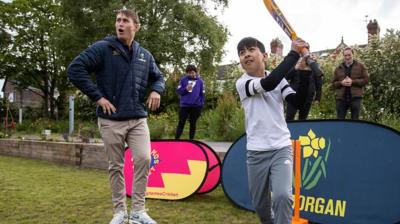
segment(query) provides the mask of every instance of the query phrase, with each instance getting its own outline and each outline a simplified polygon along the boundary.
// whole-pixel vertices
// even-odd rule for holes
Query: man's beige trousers
[[[114,214],[122,210],[125,211],[127,207],[126,204],[126,195],[123,172],[124,162],[125,142],[132,150],[132,156],[134,160],[134,178],[132,186],[132,211],[141,211],[145,209],[145,195],[148,177],[150,161],[150,136],[146,118],[126,120],[127,121],[117,121],[100,118],[98,118],[98,122],[101,134],[104,144],[109,165],[108,167],[109,177],[112,193],[112,200],[114,208]]]

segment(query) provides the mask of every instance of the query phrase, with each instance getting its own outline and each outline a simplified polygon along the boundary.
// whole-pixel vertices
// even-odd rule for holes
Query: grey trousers
[[[351,113],[351,119],[355,120],[359,120],[359,116],[361,107],[361,104],[362,98],[352,98],[350,102],[343,100],[336,100],[336,107],[337,115],[337,119],[344,119],[346,118],[347,110],[350,109]]]
[[[270,151],[255,151],[247,150],[247,157],[248,182],[253,206],[262,224],[290,224],[292,219],[293,209],[292,181],[293,169],[292,150],[290,146],[276,150]]]
[[[145,210],[145,194],[147,185],[150,161],[150,136],[146,118],[137,119],[133,119],[125,121],[116,121],[99,118],[98,121],[102,138],[104,143],[106,153],[109,165],[108,169],[109,173],[109,177],[112,193],[112,200],[115,213],[126,210],[126,193],[123,172],[124,163],[125,141],[132,150],[132,154],[134,161],[134,178],[132,186],[132,211],[140,211]]]

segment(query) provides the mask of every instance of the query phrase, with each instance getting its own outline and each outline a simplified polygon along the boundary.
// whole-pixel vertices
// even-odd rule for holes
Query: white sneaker
[[[114,214],[112,219],[109,224],[125,224],[128,217],[128,215],[126,211],[120,211]]]
[[[134,212],[132,211],[129,218],[129,224],[157,224],[157,222],[150,217],[146,212],[145,210],[138,212]]]

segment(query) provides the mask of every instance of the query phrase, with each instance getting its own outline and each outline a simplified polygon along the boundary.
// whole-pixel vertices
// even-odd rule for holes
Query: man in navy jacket
[[[134,167],[134,174],[132,198],[132,210],[129,217],[130,223],[157,223],[147,215],[145,208],[145,192],[148,178],[150,159],[150,136],[146,118],[147,114],[145,102],[150,110],[156,110],[160,105],[160,94],[164,91],[165,85],[164,79],[156,64],[154,59],[150,52],[143,48],[134,40],[135,34],[140,28],[139,18],[136,12],[132,10],[122,9],[116,13],[115,27],[117,36],[111,36],[97,42],[84,51],[73,60],[67,70],[69,80],[79,89],[98,105],[97,110],[98,122],[109,164],[109,177],[112,193],[112,200],[114,207],[114,216],[109,224],[117,224],[126,222],[128,218],[125,187],[123,173],[125,141],[133,151]],[[145,97],[148,86],[151,90],[146,103]],[[91,73],[96,73],[96,84],[90,77]]]
[[[177,92],[180,96],[180,101],[179,120],[176,131],[175,138],[179,139],[183,131],[186,120],[189,118],[190,127],[189,130],[189,138],[194,139],[196,128],[196,123],[201,113],[201,110],[204,104],[204,91],[204,83],[200,76],[197,72],[197,68],[193,65],[188,65],[186,69],[186,75],[182,77],[177,88]]]

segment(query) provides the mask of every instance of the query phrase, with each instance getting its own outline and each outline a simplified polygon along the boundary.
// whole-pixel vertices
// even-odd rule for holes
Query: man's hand
[[[146,103],[149,109],[153,111],[154,111],[159,108],[160,104],[160,98],[161,98],[160,94],[154,91],[153,90],[150,94]]]
[[[104,97],[100,98],[96,103],[102,108],[104,114],[106,114],[111,115],[111,114],[116,112],[116,109],[113,104],[112,104],[105,98]]]
[[[346,78],[341,81],[341,85],[347,87],[351,87],[352,83],[352,79],[347,76],[346,77]]]

